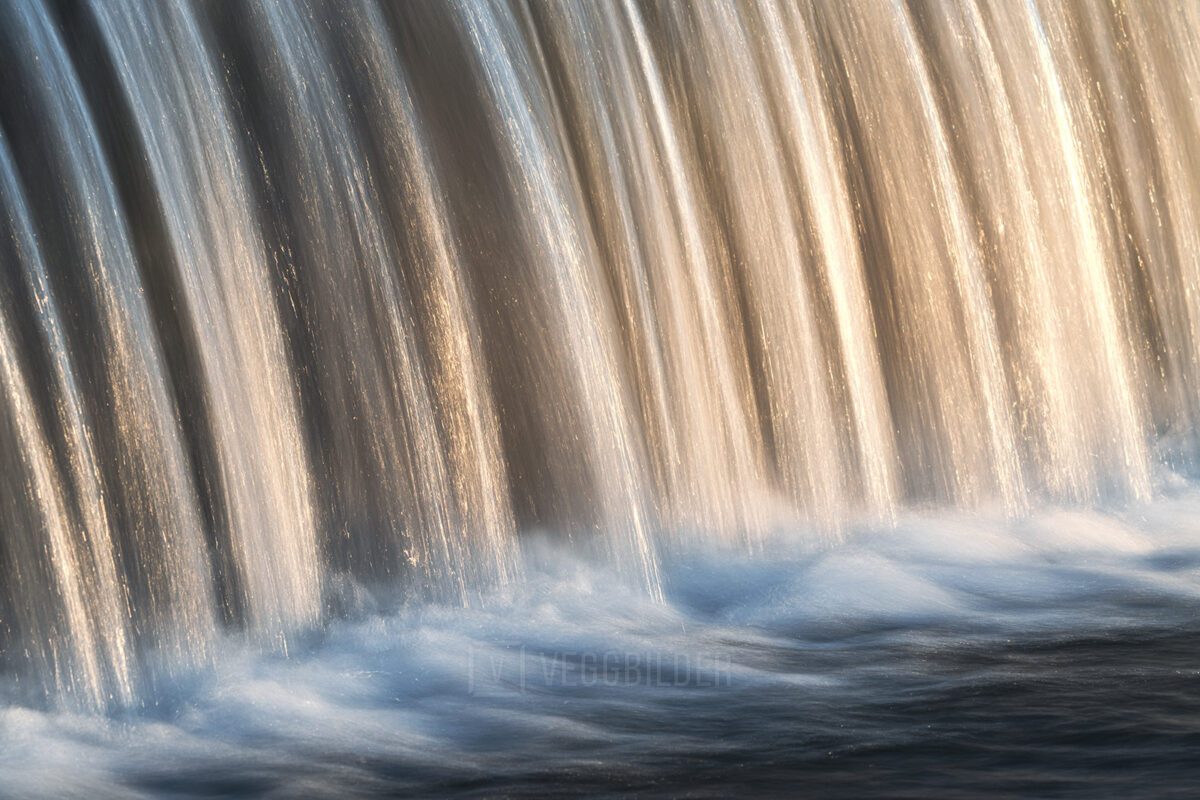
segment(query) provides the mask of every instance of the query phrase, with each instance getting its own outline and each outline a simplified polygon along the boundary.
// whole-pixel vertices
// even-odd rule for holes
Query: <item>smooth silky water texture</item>
[[[481,0],[0,0],[0,794],[163,792],[483,791],[552,792],[570,779],[586,789],[759,786],[787,792],[806,773],[828,788],[917,786],[921,778],[963,791],[1081,789],[1127,765],[1131,788],[1188,771],[1179,751],[1195,738],[1189,657],[1194,611],[1200,332],[1200,4],[1174,1],[488,2]],[[653,680],[632,666],[613,683],[530,686],[501,673],[476,691],[477,657],[504,667],[583,664],[597,654],[655,652],[713,661],[718,685]]]
[[[229,640],[214,670],[149,710],[125,718],[11,707],[0,712],[0,772],[6,797],[455,796],[553,797],[593,793],[712,797],[739,795],[876,797],[1097,796],[1161,797],[1200,779],[1194,756],[1200,725],[1194,638],[1200,634],[1200,493],[1190,490],[1176,498],[1119,514],[1054,510],[1015,523],[998,516],[937,513],[903,516],[896,528],[857,530],[837,549],[810,548],[788,537],[764,546],[767,558],[698,552],[663,560],[665,603],[630,590],[619,576],[547,542],[530,543],[523,588],[474,610],[422,605],[382,616],[368,605],[293,648],[285,660]]]

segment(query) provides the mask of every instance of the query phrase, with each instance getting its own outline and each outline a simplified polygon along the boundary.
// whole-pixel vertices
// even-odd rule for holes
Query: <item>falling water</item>
[[[360,595],[476,605],[520,578],[518,548],[528,532],[543,531],[616,568],[651,598],[661,597],[660,554],[687,543],[752,551],[780,525],[826,542],[857,521],[886,522],[910,506],[993,508],[1014,516],[1047,504],[1112,504],[1151,497],[1162,465],[1185,470],[1196,456],[1200,388],[1200,4],[1165,2],[644,2],[0,0],[0,667],[28,701],[102,710],[136,705],[207,663],[223,629],[277,653]]]

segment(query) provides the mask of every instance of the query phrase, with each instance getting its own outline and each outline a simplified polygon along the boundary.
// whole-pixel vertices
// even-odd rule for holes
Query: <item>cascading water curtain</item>
[[[1052,2],[1048,0],[643,2],[435,0],[0,0],[0,667],[25,701],[100,710],[135,706],[208,662],[223,630],[282,653],[362,588],[381,598],[475,604],[520,579],[519,541],[542,530],[619,569],[633,588],[660,597],[662,552],[699,543],[752,551],[776,528],[826,540],[854,521],[886,522],[914,504],[1022,511],[1034,505],[1119,503],[1151,496],[1160,464],[1181,471],[1194,461],[1200,398],[1200,18],[1200,2]]]

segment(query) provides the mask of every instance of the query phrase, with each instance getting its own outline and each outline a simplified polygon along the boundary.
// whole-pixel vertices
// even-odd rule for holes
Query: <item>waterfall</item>
[[[364,591],[384,603],[479,604],[521,578],[521,542],[540,531],[616,568],[635,590],[662,597],[661,555],[674,547],[728,547],[750,552],[777,530],[830,543],[850,524],[886,524],[911,506],[993,508],[1014,516],[1045,504],[1112,504],[1150,499],[1161,473],[1194,465],[1200,409],[1200,169],[1200,4],[963,0],[934,6],[905,0],[696,2],[489,0],[0,0],[0,672],[24,701],[102,711],[140,705],[212,661],[219,637],[234,635],[281,654]]]

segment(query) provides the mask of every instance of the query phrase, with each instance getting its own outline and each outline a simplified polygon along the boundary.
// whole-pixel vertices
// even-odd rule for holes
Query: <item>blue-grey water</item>
[[[0,713],[0,773],[6,797],[186,797],[559,796],[581,794],[717,797],[736,795],[839,797],[1188,796],[1200,778],[1194,756],[1200,736],[1200,527],[1200,493],[1189,489],[1170,499],[1121,513],[1046,512],[1019,523],[985,515],[915,514],[891,530],[858,530],[843,545],[815,550],[780,540],[761,557],[682,555],[665,565],[666,602],[653,602],[611,574],[546,543],[529,547],[528,584],[476,611],[422,604],[391,610],[363,607],[282,655],[266,656],[230,641],[212,670],[138,714],[105,716],[11,708]]]
[[[1163,0],[0,0],[0,797],[472,795],[1190,795],[1198,784],[1194,660],[1200,546],[1200,1]]]

